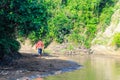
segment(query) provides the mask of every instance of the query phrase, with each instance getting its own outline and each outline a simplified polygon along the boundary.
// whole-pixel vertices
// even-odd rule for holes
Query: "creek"
[[[112,57],[114,56],[98,55],[77,55],[75,56],[69,56],[70,60],[74,61],[78,63],[83,66],[81,69],[70,72],[67,72],[60,74],[52,76],[45,77],[44,80],[120,80],[120,57],[116,56]]]

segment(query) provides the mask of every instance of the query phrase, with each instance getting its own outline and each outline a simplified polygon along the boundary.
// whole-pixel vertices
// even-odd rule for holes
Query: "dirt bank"
[[[53,55],[45,55],[41,58],[35,53],[36,54],[31,53],[33,54],[29,53],[22,53],[23,57],[21,59],[17,60],[16,60],[11,64],[8,66],[9,65],[0,66],[0,80],[17,80],[15,79],[23,80],[27,80],[27,78],[31,77],[30,78],[40,77],[41,75],[45,76],[48,73],[54,74],[58,74],[61,72],[55,73],[55,71],[58,71],[69,68],[74,69],[74,67],[78,67],[79,65],[80,64],[70,62],[66,57],[62,57]],[[32,80],[33,79],[28,79],[28,80]]]

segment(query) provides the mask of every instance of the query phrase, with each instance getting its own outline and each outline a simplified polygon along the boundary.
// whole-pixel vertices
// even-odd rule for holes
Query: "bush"
[[[7,38],[8,39],[1,39],[0,42],[0,56],[1,60],[4,56],[4,55],[8,55],[13,56],[15,52],[17,52],[20,48],[20,43],[17,41],[16,40]]]
[[[120,33],[116,33],[113,38],[113,42],[112,40],[113,45],[117,46],[119,49],[120,45]]]
[[[12,38],[9,42],[10,49],[13,53],[18,51],[20,48],[20,43],[17,41],[13,39]]]

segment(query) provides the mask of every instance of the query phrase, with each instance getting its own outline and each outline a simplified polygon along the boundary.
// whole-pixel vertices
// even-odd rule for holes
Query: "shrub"
[[[120,45],[120,33],[116,33],[113,37],[113,42],[112,40],[113,45],[117,46],[119,49]]]

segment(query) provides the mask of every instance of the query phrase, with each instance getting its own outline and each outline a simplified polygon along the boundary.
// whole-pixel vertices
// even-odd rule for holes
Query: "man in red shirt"
[[[38,49],[38,53],[40,56],[41,58],[42,54],[42,50],[44,47],[44,45],[42,41],[40,41],[42,40],[38,41],[36,45],[36,49]]]

